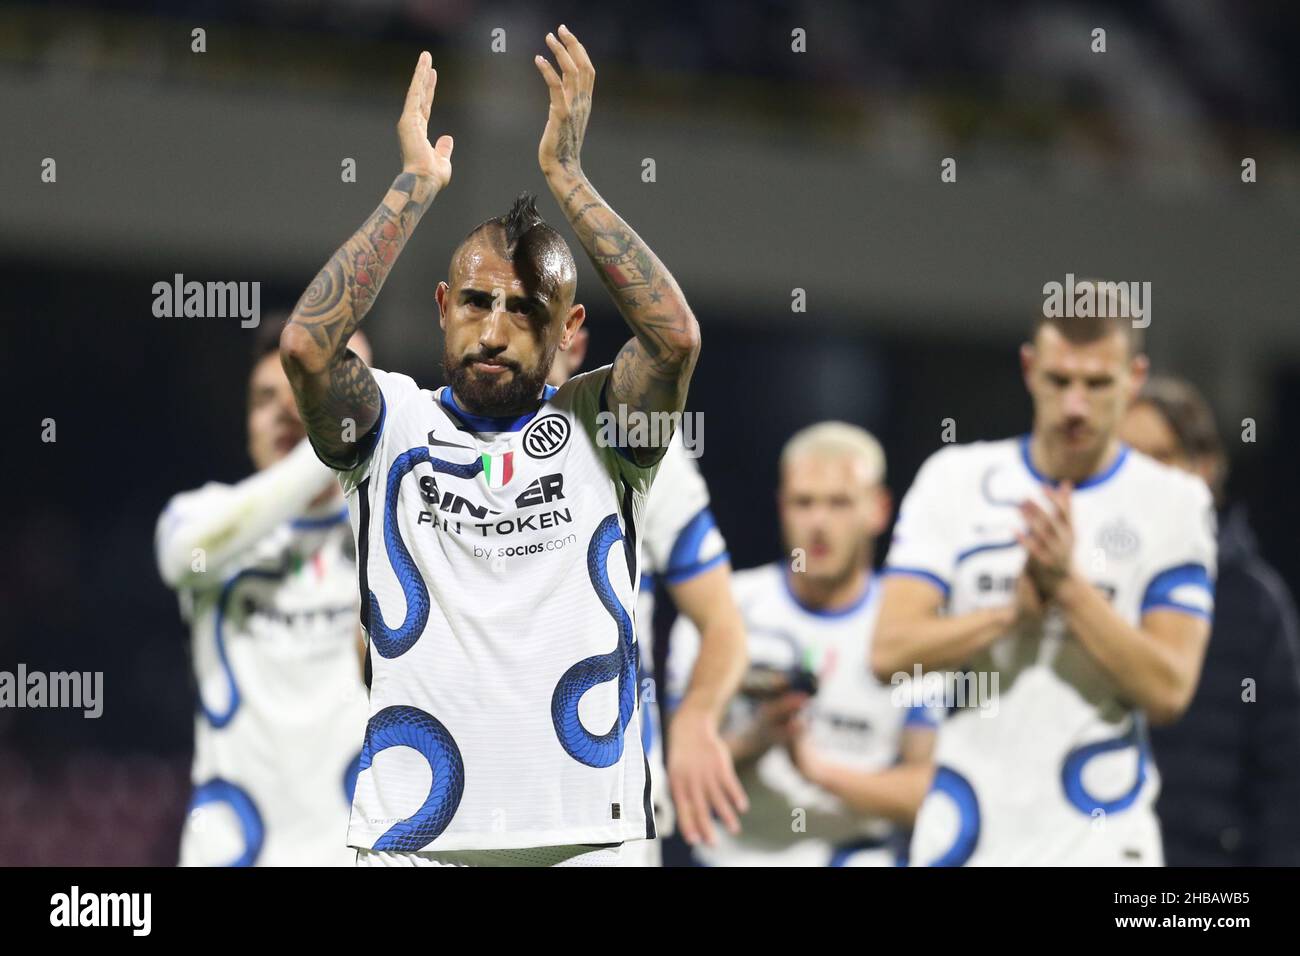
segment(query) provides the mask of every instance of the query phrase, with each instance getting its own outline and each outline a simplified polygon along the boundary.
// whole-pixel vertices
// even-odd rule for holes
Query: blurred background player
[[[729,799],[711,801],[707,795],[709,777],[696,771],[721,760],[738,798],[737,811],[745,811],[743,792],[730,764],[730,753],[719,738],[718,727],[727,701],[738,686],[745,664],[743,621],[732,597],[730,556],[710,508],[708,487],[693,460],[688,456],[679,430],[666,450],[653,485],[642,524],[643,566],[636,616],[641,654],[641,686],[656,688],[653,633],[655,585],[662,582],[679,614],[684,615],[703,636],[708,653],[698,657],[696,667],[723,676],[719,681],[706,676],[676,707],[668,763],[676,768],[670,778],[665,771],[660,695],[643,695],[648,719],[643,726],[643,742],[651,768],[653,806],[660,839],[634,842],[624,848],[622,866],[662,866],[661,839],[672,832],[674,819],[668,786],[684,810],[682,834],[689,843],[716,841],[710,810],[715,805],[724,824],[733,829],[741,826]],[[581,328],[567,349],[557,353],[547,384],[560,387],[584,364],[589,337],[588,329]]]
[[[744,619],[751,662],[742,690],[730,709],[726,737],[751,804],[740,834],[723,834],[717,845],[696,845],[696,860],[708,866],[809,866],[894,865],[906,851],[906,834],[930,784],[936,712],[900,704],[894,688],[877,680],[867,665],[880,595],[871,570],[876,538],[890,521],[890,496],[884,487],[885,457],[877,441],[866,431],[843,422],[824,422],[801,430],[788,441],[781,454],[778,505],[784,545],[794,562],[785,559],[734,574],[733,589]],[[693,663],[700,634],[688,618],[680,616],[669,641],[669,681],[674,690]]]
[[[1300,866],[1300,646],[1294,601],[1278,573],[1261,557],[1243,505],[1224,502],[1228,463],[1211,408],[1196,388],[1186,381],[1161,376],[1148,381],[1123,420],[1120,436],[1132,447],[1164,463],[1198,475],[1209,486],[1220,509],[1214,619],[1201,679],[1188,711],[1173,725],[1152,730],[1152,745],[1161,777],[1161,792],[1157,804],[1167,864],[1176,866],[1247,865]]]
[[[903,502],[890,553],[873,665],[882,679],[897,671],[961,668],[987,678],[988,707],[966,705],[949,714],[938,734],[935,781],[919,814],[911,848],[913,865],[1160,865],[1162,849],[1153,808],[1159,781],[1149,758],[1144,717],[1158,724],[1175,720],[1191,702],[1204,653],[1213,605],[1214,515],[1205,483],[1126,448],[1116,436],[1126,408],[1146,378],[1147,361],[1125,297],[1090,281],[1075,288],[1112,318],[1040,317],[1021,353],[1023,378],[1033,405],[1033,432],[1020,438],[945,447],[926,460]]]
[[[359,645],[355,550],[342,493],[334,474],[314,457],[277,351],[283,319],[260,323],[248,389],[248,449],[257,473],[233,486],[214,482],[173,497],[157,523],[156,557],[163,580],[178,593],[183,616],[191,625],[191,657],[198,693],[192,773],[193,794],[181,837],[181,865],[352,865],[356,854],[346,846],[347,821],[366,718]],[[370,361],[369,345],[359,333],[349,343],[362,361]]]

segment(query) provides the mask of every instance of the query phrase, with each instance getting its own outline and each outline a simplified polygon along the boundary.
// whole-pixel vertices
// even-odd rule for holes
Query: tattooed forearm
[[[641,396],[636,407],[651,410],[671,410],[684,404],[687,382],[679,377],[679,369],[650,352],[640,339],[633,338],[624,345],[614,363],[611,373],[611,384],[616,395],[629,400],[635,396]]]
[[[681,409],[699,350],[699,330],[695,319],[676,281],[651,250],[599,195],[583,176],[573,183],[553,184],[555,195],[599,276],[635,335],[616,358],[610,384],[616,400],[646,411]]]
[[[355,464],[356,442],[368,432],[378,415],[381,402],[379,390],[374,378],[361,359],[349,350],[340,361],[332,365],[324,376],[296,379],[291,382],[304,424],[319,454],[332,464],[342,467],[350,467]]]
[[[428,179],[404,172],[394,181],[380,205],[353,236],[337,250],[300,298],[281,337],[281,353],[304,423],[318,451],[334,463],[345,464],[354,459],[354,442],[366,433],[378,417],[381,405],[378,387],[370,371],[356,355],[347,350],[347,342],[370,309],[389,272],[437,191]]]
[[[402,173],[393,183],[381,204],[363,225],[334,255],[309,286],[297,304],[290,321],[306,328],[320,348],[332,357],[340,357],[347,341],[371,307],[391,268],[434,196],[434,187],[411,173]]]

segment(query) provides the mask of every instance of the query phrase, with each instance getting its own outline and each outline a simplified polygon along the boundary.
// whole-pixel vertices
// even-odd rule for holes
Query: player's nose
[[[1085,389],[1081,386],[1066,389],[1064,401],[1064,411],[1068,417],[1086,417],[1088,410],[1088,397]]]
[[[503,350],[508,343],[507,336],[507,329],[508,317],[504,309],[494,309],[482,324],[479,337],[480,345],[486,349]]]
[[[831,526],[832,516],[829,508],[823,507],[814,507],[810,512],[808,518],[807,531],[811,541],[818,544],[823,543],[828,531]]]

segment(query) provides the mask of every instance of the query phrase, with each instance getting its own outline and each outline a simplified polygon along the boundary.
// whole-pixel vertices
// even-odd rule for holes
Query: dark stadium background
[[[290,305],[328,255],[377,204],[398,166],[393,126],[417,51],[430,48],[441,77],[429,132],[456,135],[453,182],[424,221],[366,323],[378,364],[439,385],[441,346],[432,291],[458,238],[525,188],[545,192],[534,158],[546,100],[530,61],[547,29],[566,21],[590,48],[599,76],[583,165],[595,184],[677,274],[702,324],[705,345],[689,404],[705,416],[704,472],[737,568],[780,554],[773,503],[776,452],[795,428],[833,417],[868,426],[887,447],[890,485],[899,497],[951,417],[961,442],[1022,432],[1029,422],[1015,351],[1045,283],[1071,272],[1154,283],[1150,349],[1156,369],[1191,377],[1213,400],[1232,458],[1231,496],[1248,504],[1265,553],[1296,590],[1300,533],[1300,320],[1295,283],[1300,222],[1300,13],[1284,2],[988,2],[556,4],[445,2],[119,3],[0,5],[0,350],[9,433],[0,555],[0,669],[104,671],[105,715],[96,721],[65,711],[0,710],[0,863],[172,863],[185,802],[193,703],[182,622],[154,567],[150,540],[157,515],[172,492],[247,475],[243,402],[251,335],[233,319],[155,319],[152,283],[172,279],[261,281],[263,314]],[[578,282],[593,332],[590,367],[612,358],[626,332],[584,261]],[[341,158],[358,159],[358,183],[340,183]],[[1107,28],[1108,52],[1091,55],[1089,31]],[[808,30],[808,54],[790,53],[792,28]],[[939,183],[939,162],[956,157],[958,182]],[[207,29],[207,54],[190,53],[192,27]],[[491,29],[507,29],[507,53],[489,53]],[[1241,183],[1240,161],[1256,158],[1260,182]],[[44,156],[58,160],[57,184],[38,178]],[[658,182],[640,182],[642,158],[656,159]],[[1256,420],[1258,442],[1241,443],[1242,418]],[[56,419],[57,443],[40,441],[42,419]],[[794,287],[808,292],[807,312],[790,311]],[[541,210],[564,231],[555,203],[544,194]]]

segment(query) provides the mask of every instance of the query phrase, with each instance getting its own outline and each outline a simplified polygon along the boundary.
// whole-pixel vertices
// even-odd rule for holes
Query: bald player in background
[[[718,728],[727,702],[738,686],[746,661],[743,621],[732,597],[729,552],[711,511],[708,487],[677,432],[668,446],[651,492],[643,524],[644,563],[636,614],[640,644],[642,685],[656,686],[654,669],[653,614],[656,581],[663,583],[677,611],[686,617],[704,637],[705,652],[701,654],[683,700],[675,706],[666,772],[662,740],[662,715],[669,706],[656,695],[647,701],[648,715],[643,742],[651,765],[653,806],[661,836],[672,832],[676,805],[683,838],[689,843],[716,844],[712,811],[732,833],[740,830],[737,814],[747,810],[747,801]],[[583,327],[564,350],[558,351],[547,383],[558,388],[578,372],[585,359],[590,334]],[[625,847],[622,866],[662,866],[661,841],[648,839]],[[664,803],[665,775],[673,797],[673,804]]]
[[[1163,783],[1157,806],[1169,866],[1300,866],[1300,637],[1294,600],[1282,579],[1261,555],[1242,505],[1228,506],[1225,497],[1228,462],[1211,408],[1192,384],[1169,376],[1148,380],[1124,419],[1119,435],[1132,447],[1168,465],[1197,475],[1208,485],[1220,510],[1215,615],[1201,680],[1189,709],[1175,725],[1153,728],[1152,745]]]
[[[1062,316],[1045,304],[1020,352],[1022,377],[1033,406],[1032,431],[1022,437],[943,447],[923,464],[901,507],[890,552],[873,666],[883,680],[895,672],[962,670],[975,696],[947,701],[952,709],[939,732],[935,780],[917,819],[911,849],[912,865],[1161,865],[1162,853],[1154,805],[1160,782],[1149,757],[1146,723],[1171,723],[1188,707],[1197,684],[1213,611],[1214,513],[1203,482],[1129,449],[1117,437],[1124,412],[1145,381],[1148,364],[1122,283],[1078,282],[1076,309]]]
[[[190,655],[198,692],[192,772],[193,795],[181,839],[181,865],[352,865],[356,854],[346,846],[346,829],[366,715],[360,660],[355,551],[342,493],[334,474],[315,458],[278,356],[281,321],[265,319],[258,328],[247,392],[248,451],[257,473],[232,485],[214,482],[172,498],[157,523],[156,551],[161,577],[177,592],[183,616],[191,627]],[[359,332],[348,343],[358,361],[370,362],[369,345]]]
[[[891,866],[905,858],[908,833],[933,775],[932,752],[941,710],[914,704],[909,680],[882,684],[867,666],[880,597],[872,569],[876,537],[888,526],[891,501],[884,484],[885,456],[877,441],[863,429],[843,422],[822,422],[795,433],[782,449],[777,502],[784,546],[791,557],[734,574],[733,589],[744,620],[752,666],[728,713],[726,737],[752,805],[740,834],[723,834],[719,844],[695,846],[695,860],[707,866]],[[668,665],[670,692],[680,686],[700,645],[699,631],[688,618],[679,618],[671,634]]]

